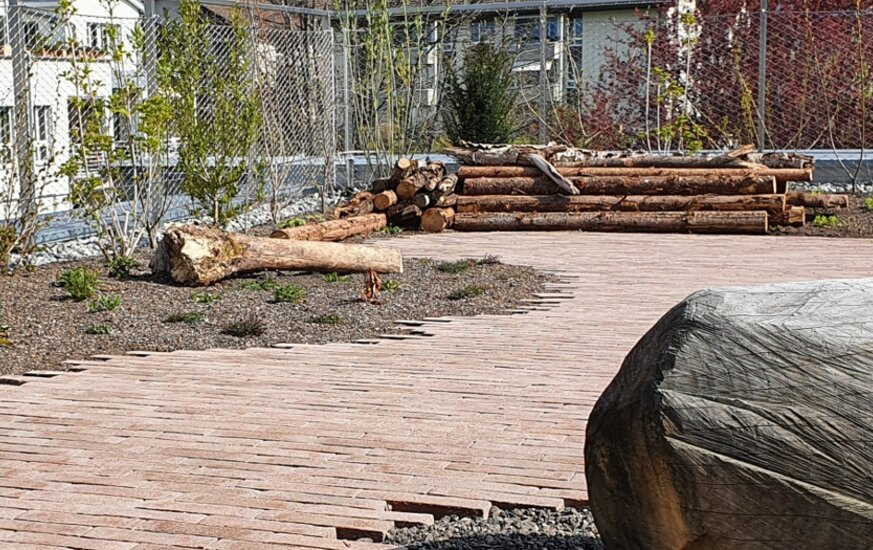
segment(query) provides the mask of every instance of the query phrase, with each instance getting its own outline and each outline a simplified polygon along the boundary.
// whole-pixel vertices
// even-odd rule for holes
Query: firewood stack
[[[807,207],[831,210],[849,205],[847,196],[793,192],[788,190],[790,182],[811,181],[814,167],[812,157],[781,153],[758,154],[751,145],[717,156],[689,156],[655,155],[638,152],[594,152],[556,145],[540,146],[502,146],[466,144],[446,151],[461,161],[459,193],[455,206],[454,229],[464,231],[523,230],[565,230],[640,231],[763,234],[772,225],[804,225]]]
[[[434,232],[441,231],[450,225],[454,217],[453,207],[458,198],[454,193],[459,177],[455,174],[447,174],[444,163],[412,160],[407,158],[402,158],[397,161],[390,177],[374,180],[370,190],[360,192],[350,201],[335,210],[334,217],[338,219],[363,216],[372,212],[384,213],[389,224],[405,227],[420,227],[424,230]]]

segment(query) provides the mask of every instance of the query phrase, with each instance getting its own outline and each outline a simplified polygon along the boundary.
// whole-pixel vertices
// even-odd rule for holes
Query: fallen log
[[[425,193],[419,193],[412,198],[412,203],[419,208],[423,210],[427,208],[432,204],[432,200],[429,194]]]
[[[873,402],[868,398],[873,377],[873,324],[873,280],[850,281],[822,281],[706,290],[695,293],[670,310],[635,346],[590,413],[585,439],[584,464],[591,509],[605,548],[660,550],[729,550],[862,549],[873,539],[873,487],[870,483]]]
[[[579,195],[575,196],[553,195],[528,196],[522,195],[502,195],[460,196],[457,200],[456,210],[460,213],[491,212],[580,212],[603,211],[649,212],[660,211],[765,211],[772,215],[781,215],[786,207],[784,195],[773,194],[761,195],[710,195],[685,196],[677,195]]]
[[[849,199],[848,195],[834,194],[823,194],[807,192],[790,191],[786,193],[787,204],[794,206],[803,206],[813,208],[832,209],[847,208],[849,205]]]
[[[333,218],[340,219],[350,217],[360,216],[371,213],[374,207],[373,201],[374,197],[373,193],[366,191],[361,191],[354,196],[350,201],[335,208],[333,214]]]
[[[203,286],[211,284],[234,274],[266,270],[290,270],[336,272],[402,272],[402,258],[399,251],[363,245],[258,237],[226,232],[218,229],[203,226],[177,225],[168,229],[151,263],[152,272],[166,272],[178,283],[189,286]]]
[[[440,232],[451,226],[455,216],[455,211],[451,208],[431,208],[424,211],[421,218],[421,229],[427,232],[435,233]]]
[[[386,212],[389,221],[394,224],[409,226],[417,223],[422,214],[421,209],[410,200],[399,202],[389,208]]]
[[[270,237],[277,238],[316,241],[339,241],[354,236],[366,236],[388,225],[385,214],[377,213],[354,217],[341,219],[277,230],[272,233]]]
[[[577,177],[658,177],[662,176],[699,177],[775,177],[777,181],[783,182],[792,181],[812,181],[812,171],[805,169],[782,168],[774,169],[763,167],[758,169],[738,168],[728,168],[715,170],[707,168],[632,168],[574,167],[558,167],[558,172],[562,175],[570,178]],[[460,179],[477,178],[536,177],[542,175],[539,169],[534,167],[518,166],[462,166],[459,170],[458,175]]]
[[[710,169],[729,168],[755,168],[755,163],[748,161],[748,155],[753,154],[755,147],[751,145],[747,145],[716,156],[687,156],[675,154],[653,154],[642,151],[600,151],[577,149],[571,149],[558,153],[550,161],[558,167],[663,168],[706,168]]]
[[[754,176],[746,174],[738,176],[707,175],[690,177],[682,176],[626,177],[571,177],[570,179],[582,194],[594,194],[613,195],[636,194],[687,195],[716,194],[734,195],[747,194],[775,194],[776,184],[772,176]],[[487,178],[483,177],[464,180],[463,189],[464,195],[541,195],[558,194],[562,191],[550,180],[544,177],[501,177]]]
[[[566,230],[601,231],[678,232],[707,233],[766,234],[768,230],[768,214],[762,211],[746,212],[729,212],[710,211],[706,212],[588,212],[558,213],[456,213],[453,228],[458,231],[515,231],[538,230],[549,231]]]
[[[399,182],[395,190],[398,198],[402,200],[411,199],[421,190],[426,186],[429,180],[427,175],[420,172],[418,172],[408,176]]]
[[[555,167],[548,162],[545,158],[537,154],[531,154],[527,156],[539,171],[543,174],[568,195],[578,195],[579,191],[571,181],[557,171]]]
[[[373,200],[375,209],[382,211],[387,210],[391,206],[398,202],[398,198],[395,192],[391,190],[385,190],[376,195]]]
[[[805,225],[806,221],[806,211],[804,206],[789,206],[782,212],[771,217],[771,225],[789,226],[801,227]]]

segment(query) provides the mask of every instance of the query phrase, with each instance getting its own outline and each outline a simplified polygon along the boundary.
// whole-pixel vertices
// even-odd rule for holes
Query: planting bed
[[[771,227],[771,234],[778,235],[858,238],[873,238],[873,195],[869,194],[862,195],[849,195],[849,207],[828,213],[812,208],[807,208],[807,223],[802,227]]]
[[[471,315],[503,312],[541,290],[548,277],[532,269],[487,262],[468,261],[448,266],[425,259],[407,260],[404,273],[383,276],[384,289],[380,304],[365,303],[361,298],[364,275],[330,276],[313,273],[262,273],[230,279],[207,289],[190,289],[137,270],[125,281],[107,277],[105,267],[98,259],[39,267],[33,272],[0,278],[0,326],[5,326],[10,346],[0,346],[0,375],[41,369],[58,370],[64,360],[83,359],[96,354],[121,354],[132,350],[158,351],[261,347],[279,343],[321,343],[373,338],[381,334],[402,332],[395,320],[454,315]],[[100,272],[99,291],[91,300],[73,301],[57,282],[63,272],[85,266]],[[110,303],[121,298],[115,310],[91,313],[100,297]],[[139,257],[140,266],[148,262],[146,257]]]

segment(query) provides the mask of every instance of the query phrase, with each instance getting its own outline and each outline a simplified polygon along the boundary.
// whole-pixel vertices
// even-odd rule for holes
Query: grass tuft
[[[318,324],[331,325],[340,325],[345,324],[345,319],[337,314],[322,314],[324,315],[315,316],[309,319],[310,323]]]
[[[381,233],[389,235],[397,235],[402,234],[404,230],[402,227],[394,225],[388,225],[380,229]]]
[[[264,322],[253,313],[247,317],[226,325],[223,329],[221,333],[239,338],[259,336],[264,334],[266,330],[266,326]]]
[[[468,286],[454,291],[447,297],[451,300],[460,300],[473,298],[485,294],[486,290],[484,287],[478,286]]]
[[[176,313],[169,316],[163,321],[166,323],[179,323],[194,324],[202,320],[204,317],[203,313],[197,312],[179,312],[181,313]]]
[[[273,301],[276,303],[301,303],[305,298],[305,290],[297,285],[290,284],[288,285],[280,286],[274,290]]]
[[[836,215],[816,215],[813,221],[813,226],[821,228],[834,228],[838,227],[842,224],[839,219]]]
[[[254,291],[267,291],[276,289],[281,285],[273,279],[269,278],[267,279],[259,280],[247,281],[243,284],[243,288],[247,290]]]
[[[436,265],[436,269],[441,272],[449,274],[461,274],[469,270],[472,266],[476,265],[476,260],[463,259],[452,262],[442,262]]]
[[[873,197],[866,197],[864,201],[864,208],[869,211],[873,211]]]
[[[86,267],[81,267],[66,271],[59,276],[59,284],[65,289],[68,296],[74,300],[81,301],[92,298],[96,294],[99,289],[99,281],[97,272]]]
[[[85,334],[94,335],[109,335],[113,332],[108,326],[101,324],[95,324],[97,325],[92,325],[85,329]]]
[[[498,256],[489,254],[480,259],[476,260],[476,264],[480,266],[497,265],[501,265],[503,260]]]
[[[209,304],[213,302],[217,301],[221,299],[221,294],[212,292],[200,291],[196,291],[191,294],[191,298],[193,302],[200,304]]]
[[[105,295],[89,302],[86,307],[87,312],[90,313],[109,312],[114,310],[119,307],[122,301],[121,297],[116,295]]]
[[[349,283],[353,281],[351,275],[342,275],[336,272],[332,272],[324,275],[324,281],[327,283]]]
[[[382,291],[391,292],[399,290],[401,287],[400,283],[395,280],[389,279],[382,282],[381,289]]]

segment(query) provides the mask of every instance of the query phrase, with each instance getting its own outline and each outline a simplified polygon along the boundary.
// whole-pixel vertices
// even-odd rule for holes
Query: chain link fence
[[[174,64],[202,62],[204,68],[195,74],[192,94],[167,93],[165,83],[172,80],[173,63],[164,63],[159,55],[171,55],[172,30],[163,18],[122,13],[118,15],[67,14],[21,6],[8,6],[0,23],[3,47],[0,72],[0,226],[19,225],[28,212],[40,211],[38,243],[88,236],[95,229],[86,222],[76,183],[96,175],[112,188],[113,202],[104,215],[133,225],[148,216],[153,224],[212,213],[191,199],[184,184],[196,177],[206,178],[226,167],[225,174],[234,174],[232,167],[246,167],[237,176],[233,207],[256,213],[251,219],[264,222],[276,219],[301,196],[332,193],[336,186],[336,115],[333,32],[329,31],[303,31],[290,19],[263,18],[241,9],[230,21],[231,9],[213,10],[201,8],[205,16],[204,55],[185,55]],[[176,113],[167,120],[164,133],[153,130],[157,103],[148,100],[162,97],[169,106],[190,96],[192,112],[207,139],[198,140],[200,171],[185,153],[186,142],[180,138]],[[250,106],[252,138],[227,130],[241,114],[232,110]],[[98,120],[100,141],[81,158],[83,140],[94,139],[93,121]],[[228,120],[220,128],[222,107]],[[162,140],[160,144],[146,143],[145,138]]]

